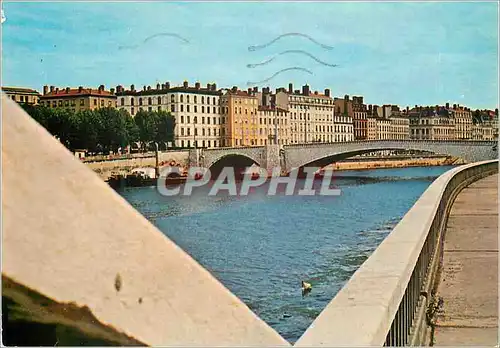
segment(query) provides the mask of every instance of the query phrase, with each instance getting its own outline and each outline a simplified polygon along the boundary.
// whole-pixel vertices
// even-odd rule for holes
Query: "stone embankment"
[[[146,157],[139,157],[122,159],[108,160],[90,161],[86,160],[85,163],[104,180],[106,180],[110,178],[112,174],[117,174],[128,175],[133,169],[140,168],[154,168],[156,164],[156,159],[154,153]],[[160,165],[165,165],[169,164],[181,167],[187,167],[188,163],[188,152],[184,151],[168,151],[159,153],[159,161]]]
[[[359,160],[354,160],[338,162],[330,166],[335,170],[360,170],[369,169],[392,168],[399,168],[419,166],[433,166],[456,165],[464,164],[465,162],[461,159],[453,157],[424,157],[420,158],[374,158]]]

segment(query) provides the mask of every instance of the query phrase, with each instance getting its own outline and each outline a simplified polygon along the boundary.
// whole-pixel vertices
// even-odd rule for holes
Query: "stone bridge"
[[[407,140],[400,141],[388,140],[377,140],[375,141],[357,141],[338,143],[330,143],[320,144],[316,143],[281,146],[273,145],[254,147],[223,148],[217,149],[198,149],[190,151],[189,162],[190,166],[202,166],[206,168],[212,168],[216,166],[249,166],[255,164],[270,170],[278,165],[285,170],[289,171],[294,168],[298,168],[307,166],[322,167],[340,160],[361,154],[385,150],[412,150],[427,151],[432,153],[459,157],[470,163],[498,158],[497,142],[493,141],[429,141]]]

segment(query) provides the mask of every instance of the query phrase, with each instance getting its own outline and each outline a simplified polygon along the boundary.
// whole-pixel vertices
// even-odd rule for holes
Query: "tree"
[[[155,113],[141,110],[136,115],[134,119],[136,124],[138,128],[138,135],[139,135],[138,139],[141,143],[141,147],[144,151],[147,143],[156,139],[156,128]]]
[[[173,142],[175,137],[174,138],[175,118],[168,112],[164,111],[156,112],[156,118],[155,116],[156,126],[156,132],[155,141],[162,145],[161,147],[163,148],[163,144],[167,142]]]
[[[96,111],[99,119],[101,128],[99,133],[99,142],[105,151],[117,151],[121,147],[128,146],[126,125],[124,115],[120,111],[110,107],[106,108],[103,108]]]

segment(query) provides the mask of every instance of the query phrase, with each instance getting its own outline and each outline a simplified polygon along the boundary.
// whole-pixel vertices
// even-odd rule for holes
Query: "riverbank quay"
[[[459,345],[480,346],[495,346],[498,342],[498,173],[475,182],[463,190],[457,197],[451,210],[446,229],[443,256],[443,264],[437,291],[439,305],[436,309],[436,318],[433,341],[435,346],[455,346]]]

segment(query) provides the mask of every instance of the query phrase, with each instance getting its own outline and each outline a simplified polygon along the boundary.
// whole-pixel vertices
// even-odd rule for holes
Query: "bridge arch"
[[[237,153],[229,153],[219,157],[209,165],[204,167],[209,169],[211,174],[211,178],[213,179],[217,178],[224,168],[233,168],[234,172],[237,177],[247,168],[253,165],[261,166],[261,164],[256,160],[245,154]]]
[[[410,140],[404,141],[391,141],[383,140],[381,141],[358,141],[343,143],[319,144],[297,145],[285,146],[285,158],[286,168],[289,172],[292,168],[314,167],[322,167],[334,162],[358,155],[366,153],[388,150],[411,150],[424,151],[433,153],[458,157],[463,159],[468,162],[473,162],[498,158],[498,151],[494,146],[496,142],[490,141],[415,141]]]

